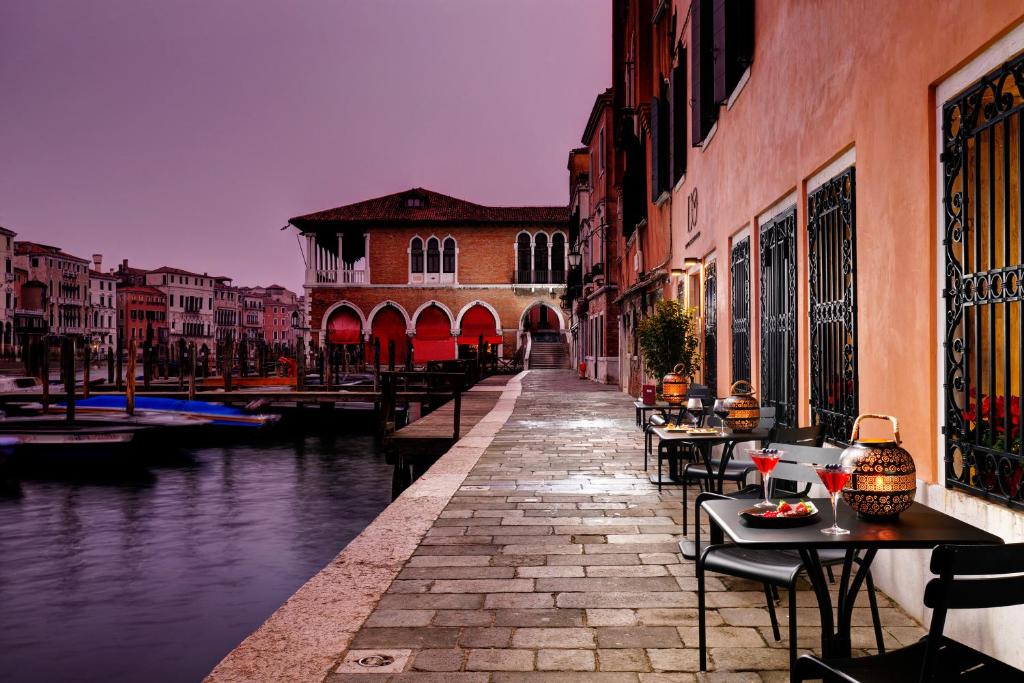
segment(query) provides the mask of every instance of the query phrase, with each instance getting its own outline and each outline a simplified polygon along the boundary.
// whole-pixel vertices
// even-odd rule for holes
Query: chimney
[[[128,259],[124,258],[122,262],[122,270],[123,272],[127,272],[128,266]]]
[[[93,254],[92,258],[94,265],[94,269],[98,272],[102,272],[102,262],[103,258],[102,254]]]

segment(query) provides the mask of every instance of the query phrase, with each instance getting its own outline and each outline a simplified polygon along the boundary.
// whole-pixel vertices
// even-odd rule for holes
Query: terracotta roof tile
[[[357,224],[361,223],[386,224],[421,223],[559,223],[569,221],[568,206],[539,206],[495,207],[485,206],[421,188],[414,188],[409,190],[292,218],[288,222],[299,229],[313,229],[341,223]],[[412,206],[407,202],[411,200],[422,200],[422,206]]]

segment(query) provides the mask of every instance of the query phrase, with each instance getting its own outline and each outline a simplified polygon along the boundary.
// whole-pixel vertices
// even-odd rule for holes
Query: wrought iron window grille
[[[717,278],[715,261],[705,263],[704,271],[705,275],[704,288],[704,327],[703,332],[704,354],[703,377],[705,383],[712,395],[716,395],[717,377]]]
[[[850,167],[808,195],[808,255],[810,342],[810,403],[812,424],[824,424],[827,441],[846,445],[859,409],[857,348],[855,168]]]
[[[971,87],[943,105],[942,150],[944,229],[943,251],[944,269],[944,453],[946,486],[1024,510],[1024,420],[1024,361],[1021,357],[1024,346],[1024,238],[1021,227],[1024,202],[1024,52],[978,80]]]
[[[732,382],[743,379],[750,380],[751,370],[750,326],[750,238],[745,238],[734,244],[731,253],[730,271],[732,280],[731,315],[732,356]]]
[[[776,421],[780,426],[797,427],[797,350],[796,317],[796,211],[794,207],[760,226],[760,366],[762,406],[776,408]]]

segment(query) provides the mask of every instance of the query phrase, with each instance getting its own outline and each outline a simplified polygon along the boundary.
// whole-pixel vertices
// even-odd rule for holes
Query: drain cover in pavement
[[[404,671],[412,650],[354,650],[348,652],[335,671],[339,673],[397,673]]]

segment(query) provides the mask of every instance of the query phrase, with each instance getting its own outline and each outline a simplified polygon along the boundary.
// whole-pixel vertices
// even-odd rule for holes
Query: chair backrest
[[[838,463],[844,450],[836,448],[825,448],[772,442],[767,448],[777,448],[783,452],[779,462],[771,473],[772,479],[786,480],[804,483],[818,483],[819,479],[815,470],[811,465],[821,465]]]
[[[777,444],[782,443],[817,447],[821,447],[824,442],[825,430],[824,425],[820,424],[807,427],[788,427],[776,426],[771,437],[771,441]]]
[[[774,406],[760,407],[760,417],[758,426],[758,430],[767,431],[772,430],[776,424],[776,409]]]
[[[981,609],[1019,605],[1024,604],[1024,543],[1017,544],[973,546],[961,545],[942,545],[934,548],[930,570],[939,577],[929,581],[925,589],[924,604],[933,610],[920,681],[931,681],[941,679],[939,654],[947,611],[951,609]]]

